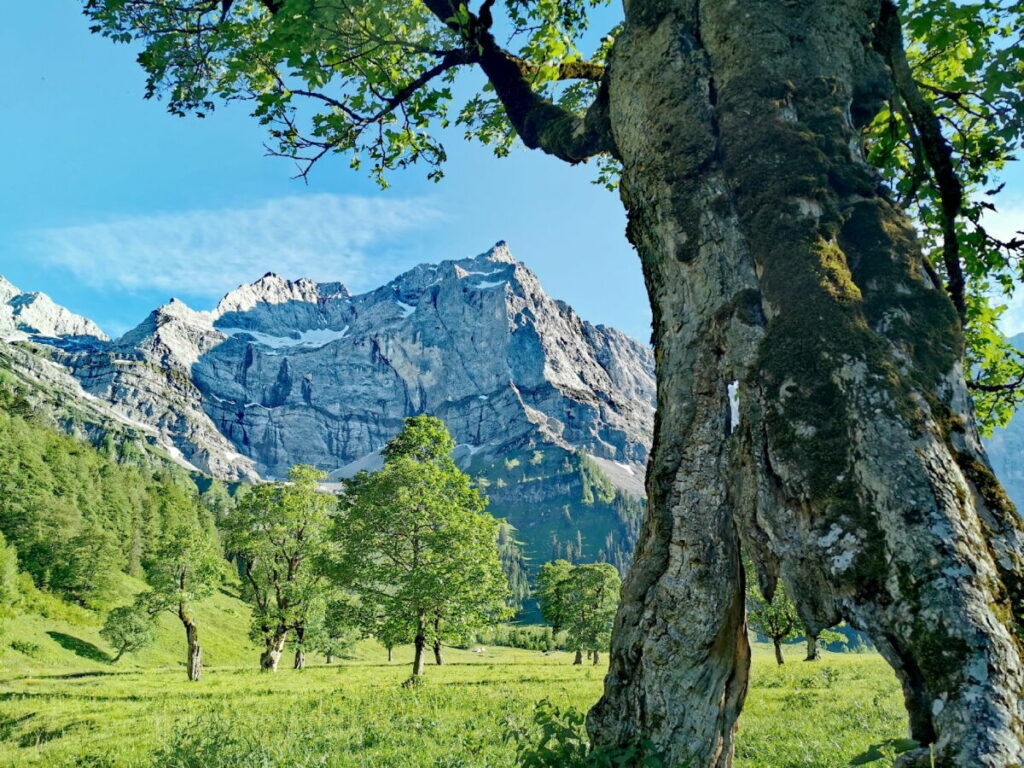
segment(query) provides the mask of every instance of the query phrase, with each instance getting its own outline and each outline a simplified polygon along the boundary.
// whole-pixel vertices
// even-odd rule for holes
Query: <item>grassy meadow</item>
[[[535,702],[544,699],[585,710],[600,694],[604,667],[571,665],[571,655],[489,647],[482,653],[450,649],[445,667],[428,666],[424,685],[407,690],[400,685],[408,677],[411,648],[397,648],[393,664],[375,641],[360,642],[348,658],[329,666],[314,655],[311,668],[297,672],[288,668],[288,656],[277,674],[260,674],[254,647],[235,640],[244,634],[244,605],[223,593],[205,604],[204,646],[208,666],[200,683],[188,683],[183,672],[183,635],[168,616],[157,646],[115,664],[85,613],[16,619],[0,647],[0,766],[123,768],[132,767],[377,768],[507,768],[514,764],[514,746],[504,738],[509,727],[529,722]],[[776,668],[769,646],[756,645],[753,681],[740,732],[736,763],[739,768],[832,768],[844,766],[872,744],[903,735],[904,721],[897,683],[884,661],[875,654],[826,654],[819,663],[802,663],[802,646],[787,647],[788,665]]]

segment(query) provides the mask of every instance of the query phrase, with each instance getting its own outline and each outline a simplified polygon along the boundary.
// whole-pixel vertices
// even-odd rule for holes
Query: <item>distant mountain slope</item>
[[[635,538],[654,411],[655,390],[652,351],[617,330],[583,321],[566,303],[549,298],[534,275],[501,243],[478,257],[418,266],[368,294],[352,295],[342,284],[286,279],[269,274],[228,294],[212,312],[198,312],[175,300],[153,311],[141,324],[113,342],[62,315],[34,335],[21,329],[8,346],[8,364],[22,376],[32,375],[43,388],[60,386],[62,401],[76,401],[143,431],[185,465],[228,480],[282,477],[294,463],[310,463],[332,472],[337,479],[378,461],[377,452],[411,414],[427,413],[445,419],[457,442],[456,460],[487,484],[493,512],[519,528],[535,563],[559,554],[582,559],[602,558],[625,564]]]
[[[993,437],[985,441],[990,460],[997,475],[1020,512],[1024,512],[1024,406],[1016,414],[1007,427],[995,430]],[[1024,352],[1024,332],[1012,338],[1011,342]]]

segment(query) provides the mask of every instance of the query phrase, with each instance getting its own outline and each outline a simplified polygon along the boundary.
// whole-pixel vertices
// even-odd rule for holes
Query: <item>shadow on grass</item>
[[[87,641],[62,633],[48,630],[47,635],[65,649],[72,652],[81,657],[97,662],[110,663],[112,660],[110,656],[95,645]]]

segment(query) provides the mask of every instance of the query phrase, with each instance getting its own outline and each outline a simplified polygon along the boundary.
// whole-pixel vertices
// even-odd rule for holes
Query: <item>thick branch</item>
[[[890,0],[886,0],[882,7],[882,13],[876,34],[876,44],[889,66],[894,84],[916,130],[911,132],[912,139],[919,147],[930,167],[941,197],[943,216],[943,252],[948,281],[947,289],[963,323],[966,315],[965,280],[960,262],[956,220],[961,210],[963,199],[962,186],[953,166],[952,149],[942,134],[939,119],[919,89],[907,59],[897,9]]]
[[[583,118],[535,93],[519,65],[527,63],[503,50],[496,42],[486,21],[471,15],[468,28],[463,28],[454,20],[455,12],[451,0],[424,0],[424,4],[437,18],[466,39],[466,49],[478,51],[476,60],[494,87],[509,119],[523,143],[531,149],[538,149],[571,163],[577,163],[601,153],[617,154],[611,135],[607,111],[607,100],[604,87]]]

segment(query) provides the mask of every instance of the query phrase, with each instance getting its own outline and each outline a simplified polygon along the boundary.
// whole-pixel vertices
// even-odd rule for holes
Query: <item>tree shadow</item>
[[[110,663],[112,660],[110,656],[95,645],[87,641],[62,633],[48,630],[47,635],[49,636],[63,648],[91,661],[106,663]]]

